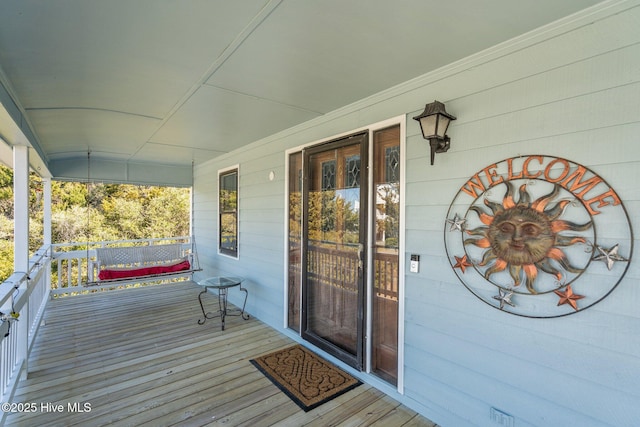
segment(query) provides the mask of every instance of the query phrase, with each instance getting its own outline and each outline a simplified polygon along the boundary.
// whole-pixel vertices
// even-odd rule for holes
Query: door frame
[[[369,144],[373,144],[371,136],[374,131],[396,125],[400,125],[400,159],[401,163],[400,190],[402,195],[400,207],[400,229],[399,262],[400,269],[399,280],[398,335],[398,380],[395,389],[399,394],[404,394],[404,365],[405,353],[404,349],[405,335],[405,272],[406,256],[405,249],[406,233],[405,229],[406,203],[406,142],[407,136],[406,131],[407,115],[402,115],[368,125],[304,144],[285,150],[284,155],[284,162],[285,166],[283,190],[287,196],[289,187],[289,156],[294,153],[302,151],[307,148],[363,131],[369,131]],[[290,329],[288,325],[288,258],[289,236],[289,198],[285,196],[283,203],[285,215],[284,224],[283,247],[283,315],[282,320],[283,328],[292,332],[302,340],[300,333]],[[365,350],[365,373],[370,374],[371,358],[371,343],[367,338]],[[370,316],[366,316],[366,337],[370,337],[372,326]],[[366,313],[371,313],[371,292],[367,292]],[[369,271],[373,261],[371,255],[371,251],[368,251],[366,263]],[[374,375],[370,377],[378,384],[384,387],[388,383],[383,383]],[[372,286],[369,276],[365,285],[369,291]],[[368,182],[372,182],[372,168],[369,168]],[[369,164],[372,160],[373,152],[369,150]],[[367,233],[372,234],[372,227],[369,223]],[[376,199],[369,193],[369,203]]]

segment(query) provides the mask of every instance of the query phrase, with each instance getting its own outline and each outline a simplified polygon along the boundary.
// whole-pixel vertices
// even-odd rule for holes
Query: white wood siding
[[[207,275],[227,273],[246,277],[250,295],[247,310],[275,328],[282,329],[283,297],[286,281],[283,271],[284,247],[285,150],[403,114],[407,114],[406,191],[406,254],[421,254],[421,267],[418,275],[405,271],[406,292],[404,397],[383,389],[442,426],[493,425],[489,414],[492,406],[513,416],[517,426],[637,426],[640,420],[640,266],[634,258],[624,279],[606,299],[582,312],[561,318],[533,319],[509,315],[486,305],[469,292],[458,280],[447,260],[443,239],[443,225],[448,206],[463,183],[482,168],[512,156],[535,154],[563,157],[592,169],[620,195],[637,234],[640,226],[640,1],[610,2],[477,55],[231,153],[195,170],[195,224],[201,263]],[[216,170],[235,163],[240,164],[240,260],[233,260],[216,255]],[[436,155],[435,166],[429,166],[428,148],[413,117],[435,98],[446,103],[447,110],[458,117],[450,129],[451,151]],[[615,223],[604,234],[617,235]],[[274,181],[268,179],[270,170],[276,172]]]

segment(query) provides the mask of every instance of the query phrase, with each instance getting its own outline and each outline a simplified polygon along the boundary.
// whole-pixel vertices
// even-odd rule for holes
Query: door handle
[[[362,277],[363,269],[363,258],[364,246],[361,242],[358,245],[358,273],[359,277]]]

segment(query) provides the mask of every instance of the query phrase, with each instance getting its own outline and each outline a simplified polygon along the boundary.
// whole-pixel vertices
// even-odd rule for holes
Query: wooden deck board
[[[430,427],[434,424],[370,386],[365,384],[309,412],[303,411],[248,362],[251,358],[294,344],[292,340],[255,319],[244,320],[239,317],[227,317],[226,331],[221,331],[219,318],[208,320],[204,326],[196,322],[202,315],[197,297],[201,288],[190,282],[61,298],[50,301],[29,361],[30,373],[18,388],[14,402],[35,402],[39,410],[33,413],[9,414],[5,426],[99,426],[103,425],[124,426],[303,426],[382,425],[387,426],[420,425]],[[92,406],[89,412],[68,411],[68,403],[81,405],[86,402]],[[204,298],[206,308],[212,310],[217,307],[217,297],[207,294]],[[61,412],[41,411],[41,404],[64,405]]]

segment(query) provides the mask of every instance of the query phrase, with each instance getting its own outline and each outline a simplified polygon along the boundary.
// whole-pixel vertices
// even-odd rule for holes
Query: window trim
[[[218,254],[235,259],[239,259],[239,231],[240,224],[239,220],[240,204],[240,169],[238,164],[226,168],[218,170],[217,177],[217,232]],[[222,177],[236,173],[236,206],[235,210],[236,234],[236,244],[235,251],[222,247],[222,221],[221,203],[222,201],[220,195],[221,191]]]

